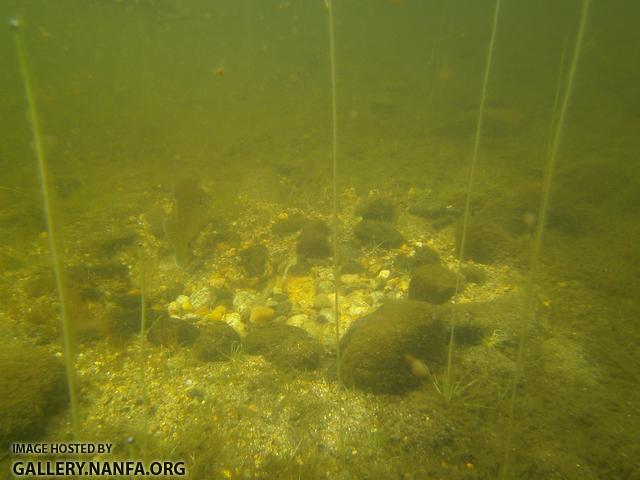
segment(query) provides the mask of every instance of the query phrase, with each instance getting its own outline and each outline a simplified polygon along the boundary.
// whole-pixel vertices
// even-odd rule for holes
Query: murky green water
[[[551,176],[548,167],[575,52],[583,1],[501,1],[473,181],[469,180],[495,2],[488,0],[335,0],[334,4],[338,169],[333,169],[328,11],[323,1],[77,0],[19,2],[3,0],[0,11],[6,25],[0,29],[0,273],[0,433],[3,479],[25,455],[8,455],[12,441],[114,444],[108,456],[80,455],[81,460],[183,461],[191,478],[634,479],[639,473],[638,327],[640,177],[637,126],[640,113],[639,8],[634,2],[591,0]],[[15,37],[23,40],[39,121],[51,206],[47,219]],[[56,283],[49,241],[51,224],[56,232],[62,280]],[[59,291],[65,299],[70,348],[63,343]],[[64,361],[70,360],[76,405],[71,409]],[[546,177],[550,180],[544,227],[539,230]],[[544,234],[531,278],[531,257],[538,231]],[[13,17],[22,23],[17,32],[8,25]],[[51,454],[38,460],[78,458]],[[337,212],[333,213],[334,175]]]

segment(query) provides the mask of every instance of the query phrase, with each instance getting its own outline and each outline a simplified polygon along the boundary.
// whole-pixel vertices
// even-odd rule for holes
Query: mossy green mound
[[[433,265],[424,265],[416,269],[411,278],[409,289],[409,299],[424,301],[437,304],[442,304],[448,300],[454,295],[457,281],[462,285],[462,278],[459,279],[457,274],[440,265],[435,264]]]
[[[0,447],[4,449],[12,442],[36,440],[44,434],[51,416],[68,402],[68,395],[64,365],[44,349],[27,345],[13,345],[0,348],[0,409]]]
[[[450,317],[450,310],[414,300],[400,300],[387,303],[371,314],[356,320],[341,341],[343,378],[347,386],[354,386],[363,390],[376,393],[399,394],[418,386],[424,379],[413,374],[407,356],[421,361],[431,370],[440,368],[446,357],[447,336],[445,326]]]
[[[249,354],[256,355],[261,355],[274,364],[282,368],[290,368],[300,370],[315,370],[319,365],[322,348],[318,342],[304,330],[295,326],[279,324],[270,324],[251,331],[244,340],[245,351]]]
[[[217,321],[205,326],[201,329],[201,333],[194,344],[194,353],[200,360],[209,362],[224,361],[230,360],[231,356],[237,351],[241,343],[241,339],[234,329],[226,323],[222,321]]]

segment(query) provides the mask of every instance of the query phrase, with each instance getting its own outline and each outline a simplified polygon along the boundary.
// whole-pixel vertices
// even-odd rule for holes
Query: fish
[[[187,271],[192,267],[195,259],[192,249],[191,244],[209,222],[209,196],[199,187],[197,179],[187,178],[176,183],[174,187],[174,208],[169,216],[165,218],[164,229],[168,241],[174,249],[176,264]]]
[[[402,356],[407,363],[411,371],[412,375],[421,378],[430,378],[431,374],[428,367],[423,361],[408,353],[406,353]]]

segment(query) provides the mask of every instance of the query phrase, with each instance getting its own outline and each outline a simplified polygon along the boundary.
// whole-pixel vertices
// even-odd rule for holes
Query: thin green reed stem
[[[560,143],[566,120],[569,102],[573,91],[576,71],[580,56],[589,8],[591,0],[583,0],[579,26],[574,47],[573,55],[564,95],[559,111],[555,130],[548,153],[540,205],[540,214],[533,242],[525,291],[525,299],[523,303],[523,319],[519,339],[514,376],[512,380],[504,458],[500,476],[500,480],[507,480],[511,461],[515,404],[517,395],[517,386],[522,375],[524,346],[529,328],[532,322],[534,311],[534,289],[535,275],[540,255],[550,196],[551,183],[556,165]]]
[[[146,300],[146,288],[144,258],[144,244],[141,244],[139,248],[140,287],[141,307],[140,336],[140,372],[142,392],[143,424],[143,436],[142,455],[145,462],[149,459],[147,457],[148,449],[148,432],[149,416],[148,399],[146,377],[147,362],[146,347],[146,331],[147,327]]]
[[[49,178],[44,149],[42,144],[39,117],[32,85],[24,42],[21,32],[21,23],[16,19],[12,19],[10,23],[12,29],[28,107],[28,118],[31,126],[39,176],[47,227],[49,246],[58,294],[63,335],[64,360],[67,378],[71,410],[72,429],[74,437],[78,440],[79,434],[79,422],[77,408],[73,354],[71,344],[71,335],[67,312],[67,298],[62,273],[62,267],[58,247],[58,240],[56,226],[53,218],[50,194],[48,189]]]
[[[330,64],[331,96],[332,120],[332,184],[333,188],[332,203],[332,222],[333,266],[334,288],[335,332],[337,367],[337,376],[338,384],[342,386],[340,335],[339,285],[338,241],[338,203],[337,180],[337,170],[338,166],[337,157],[337,111],[336,88],[335,42],[334,33],[334,22],[333,15],[332,0],[325,0],[325,4],[328,12],[328,20]]]
[[[464,213],[463,217],[459,256],[458,261],[461,266],[464,260],[467,231],[470,212],[470,206],[472,190],[474,184],[481,138],[483,127],[484,115],[487,93],[490,76],[498,22],[500,12],[501,0],[496,0],[494,11],[490,41],[489,42],[477,120],[474,138],[474,142],[466,194]],[[456,320],[456,304],[455,299],[459,291],[461,282],[460,275],[457,275],[455,289],[447,357],[447,364],[443,389],[448,402],[453,394],[453,363],[452,359],[454,346],[454,340]]]

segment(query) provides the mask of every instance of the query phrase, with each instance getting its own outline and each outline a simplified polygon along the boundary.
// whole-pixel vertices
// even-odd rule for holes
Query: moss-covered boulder
[[[241,251],[240,254],[241,263],[248,275],[255,277],[259,277],[263,275],[267,266],[268,259],[269,257],[267,247],[260,244],[251,246]]]
[[[195,326],[183,320],[175,318],[169,317],[165,315],[157,319],[151,326],[148,331],[147,336],[148,341],[155,345],[160,345],[169,347],[182,346],[192,346],[200,334],[200,330]]]
[[[440,263],[440,255],[436,250],[428,246],[424,246],[416,249],[413,255],[402,254],[396,257],[395,263],[397,267],[408,272],[412,272],[423,265],[438,264]]]
[[[359,319],[354,322],[341,341],[343,378],[346,384],[367,391],[377,393],[398,394],[414,388],[424,381],[424,377],[418,376],[412,371],[410,359],[421,361],[431,371],[438,370],[445,361],[447,342],[447,331],[445,326],[450,319],[450,310],[423,302],[408,300],[400,300],[387,303],[371,314]]]
[[[510,234],[500,225],[490,220],[480,217],[469,218],[466,235],[464,255],[464,259],[470,259],[483,264],[490,264],[511,259],[516,255],[517,249],[517,244]],[[460,252],[462,237],[462,222],[459,222],[456,227],[456,249],[458,253]]]
[[[409,298],[415,300],[426,301],[431,303],[440,304],[444,303],[454,295],[457,281],[462,285],[462,278],[459,279],[457,274],[438,264],[424,265],[416,269],[412,275],[409,287]]]
[[[321,258],[330,256],[332,253],[332,248],[329,239],[330,229],[324,222],[316,220],[308,222],[304,227],[298,239],[297,246],[297,253],[310,258]]]
[[[318,367],[322,350],[318,342],[301,328],[283,324],[270,324],[251,331],[244,339],[245,352],[252,355],[263,355],[267,360],[280,367],[301,370],[313,370]]]
[[[27,345],[4,345],[0,350],[0,448],[5,449],[11,442],[36,440],[44,434],[48,423],[52,415],[68,402],[68,392],[64,365],[52,355],[43,349]]]
[[[203,361],[212,362],[229,360],[231,356],[237,349],[241,342],[240,337],[232,327],[223,321],[218,321],[201,328],[201,333],[196,340],[194,344],[194,352],[197,358]]]
[[[404,242],[404,236],[390,224],[382,221],[370,220],[363,220],[354,227],[354,236],[364,245],[373,247],[392,248],[399,248]]]
[[[410,203],[409,212],[416,215],[429,219],[438,219],[449,215],[450,211],[447,207],[447,205],[444,201],[428,196],[419,196]]]
[[[396,215],[396,208],[391,198],[380,195],[373,195],[375,196],[370,196],[358,202],[356,206],[355,213],[366,220],[374,220],[386,222],[392,222]]]

